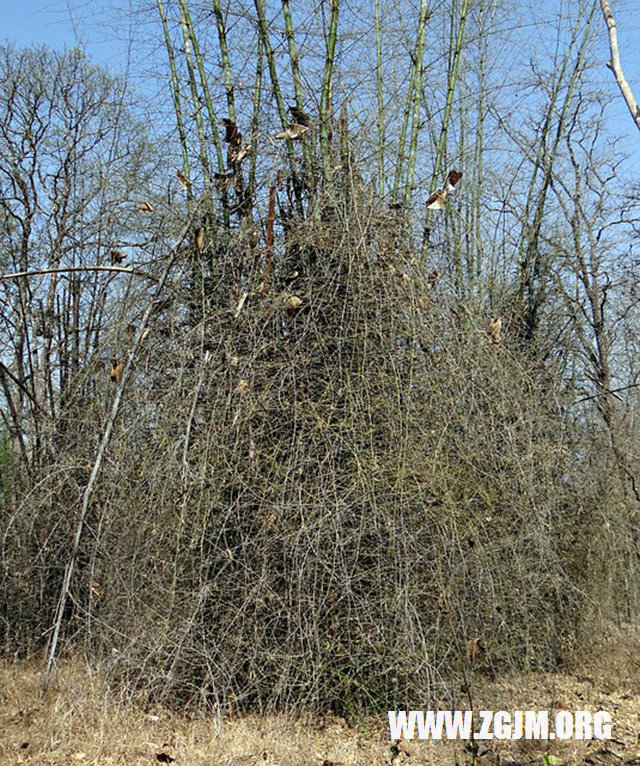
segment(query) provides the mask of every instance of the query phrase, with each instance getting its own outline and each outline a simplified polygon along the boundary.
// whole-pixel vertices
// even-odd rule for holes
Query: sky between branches
[[[150,49],[146,54],[141,46],[145,25],[153,24],[153,9],[142,18],[139,0],[2,0],[3,20],[3,40],[19,45],[46,44],[56,49],[78,45],[84,47],[93,62],[106,67],[114,74],[127,73],[132,81],[136,81],[136,65],[143,57],[153,55]],[[633,145],[640,147],[640,138],[606,63],[609,58],[608,42],[604,20],[599,12],[597,19],[599,33],[594,58],[602,62],[599,82],[614,101],[608,111],[609,119],[608,128],[611,138],[622,138],[629,153],[634,172],[640,173],[640,152],[634,152]],[[640,19],[640,0],[619,0],[611,4],[617,21],[622,65],[636,98],[640,98]],[[532,45],[532,34],[544,37],[546,27],[553,26],[556,17],[574,4],[574,0],[522,0],[519,6],[522,10],[521,18],[528,19],[529,23],[518,32],[524,48]],[[400,4],[406,2],[409,14],[413,14],[409,0],[399,0]]]

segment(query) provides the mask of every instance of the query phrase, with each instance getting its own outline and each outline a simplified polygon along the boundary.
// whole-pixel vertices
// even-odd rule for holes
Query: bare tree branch
[[[640,129],[640,109],[632,91],[626,79],[620,62],[616,23],[608,0],[600,0],[602,10],[608,29],[609,40],[611,59],[607,64],[614,74],[616,81],[629,110],[638,128]]]
[[[141,271],[134,267],[109,266],[93,265],[84,265],[86,266],[64,267],[48,268],[32,270],[25,270],[16,272],[0,274],[0,283],[6,280],[38,275],[77,272],[98,271],[119,272],[133,274],[141,276],[155,282],[159,281],[157,277]]]

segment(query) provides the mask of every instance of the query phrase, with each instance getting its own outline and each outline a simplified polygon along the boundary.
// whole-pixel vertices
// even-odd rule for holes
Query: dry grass
[[[157,764],[155,754],[164,751],[176,758],[176,764],[243,766],[258,764],[292,766],[330,763],[360,766],[391,764],[392,756],[384,710],[378,718],[358,721],[348,726],[344,720],[333,717],[246,716],[227,720],[186,713],[178,715],[165,710],[121,704],[88,668],[77,662],[63,665],[45,700],[39,696],[40,670],[33,663],[0,664],[0,754],[3,764],[150,764]],[[486,752],[481,748],[478,764],[492,765],[514,760],[527,764],[540,763],[544,752],[555,754],[561,764],[587,763],[593,766],[640,764],[640,627],[612,630],[576,670],[551,675],[535,674],[505,677],[498,682],[475,682],[473,700],[475,709],[609,710],[613,717],[613,742],[490,743]],[[466,764],[473,760],[461,742],[404,742],[395,763]],[[465,707],[461,696],[455,706]],[[442,707],[450,707],[450,701],[442,701]]]

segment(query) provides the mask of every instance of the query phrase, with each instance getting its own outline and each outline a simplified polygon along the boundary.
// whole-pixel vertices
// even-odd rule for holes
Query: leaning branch
[[[602,11],[608,30],[611,59],[606,65],[612,70],[619,88],[637,127],[640,129],[640,109],[631,89],[625,77],[620,61],[618,44],[616,23],[608,0],[600,0]]]
[[[145,329],[167,283],[170,272],[179,255],[184,241],[190,232],[199,203],[195,207],[180,233],[176,243],[169,255],[161,277],[158,282],[153,295],[144,312],[139,328],[132,345],[122,379],[116,391],[109,416],[101,438],[94,463],[81,502],[71,554],[67,563],[60,591],[47,654],[47,660],[42,690],[46,692],[50,682],[64,615],[69,597],[72,580],[79,554],[81,540],[93,493],[119,412],[124,390],[131,373],[135,355],[143,340]]]
[[[144,278],[156,284],[160,282],[160,278],[135,267],[92,265],[83,265],[85,266],[65,267],[56,267],[33,270],[29,270],[0,274],[0,284],[7,280],[25,278],[46,274],[80,272],[95,272],[102,271],[106,272],[125,273]],[[174,284],[168,281],[167,288],[175,293],[180,294],[180,289]]]
[[[0,274],[0,283],[7,280],[46,274],[89,271],[99,271],[120,272],[138,275],[158,283],[158,278],[133,267],[107,266],[97,265],[84,265],[86,266],[45,268],[46,269],[29,270]]]

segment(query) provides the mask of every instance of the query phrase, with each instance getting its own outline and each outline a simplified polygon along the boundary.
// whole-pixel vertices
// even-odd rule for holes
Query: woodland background
[[[553,670],[574,660],[609,623],[637,619],[640,602],[640,500],[638,448],[638,184],[629,173],[629,151],[606,127],[611,100],[620,98],[595,44],[607,34],[598,2],[559,3],[553,19],[527,19],[524,9],[498,0],[274,2],[141,2],[135,17],[144,51],[131,78],[94,66],[82,50],[0,47],[0,448],[0,650],[9,657],[82,655],[125,694],[160,702],[237,709],[332,709],[338,713],[412,706],[506,670]],[[442,210],[427,210],[425,201],[454,169],[464,174]],[[498,316],[503,324],[498,337],[487,328]]]

